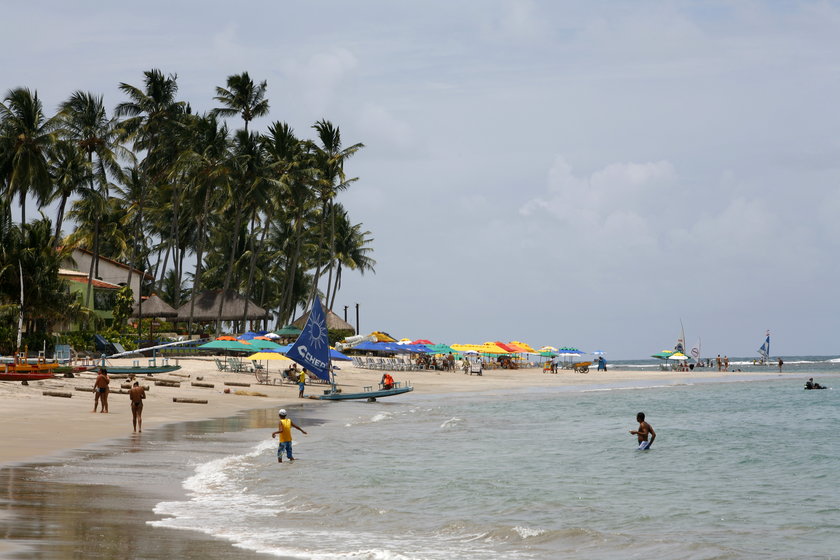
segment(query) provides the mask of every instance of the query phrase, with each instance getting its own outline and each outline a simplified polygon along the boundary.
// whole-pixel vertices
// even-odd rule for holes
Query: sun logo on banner
[[[327,329],[323,318],[318,318],[317,320],[313,320],[310,324],[310,329],[311,345],[316,349],[321,348],[323,345],[325,340],[328,340]]]

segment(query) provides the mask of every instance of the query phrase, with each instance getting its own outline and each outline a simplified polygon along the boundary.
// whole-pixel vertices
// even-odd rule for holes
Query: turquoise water
[[[738,382],[681,382],[648,388],[628,383],[612,387],[537,389],[504,394],[447,396],[445,400],[417,395],[382,403],[336,403],[328,408],[291,412],[298,423],[311,428],[309,437],[295,432],[297,463],[278,465],[265,429],[240,432],[239,441],[253,440],[244,451],[197,463],[185,484],[189,499],[163,502],[156,507],[160,526],[198,530],[224,538],[248,550],[295,558],[437,559],[448,558],[833,558],[840,549],[840,495],[836,484],[840,455],[837,444],[840,422],[837,391],[803,391],[801,380],[789,378]],[[659,436],[650,452],[635,451],[635,413],[644,410]]]

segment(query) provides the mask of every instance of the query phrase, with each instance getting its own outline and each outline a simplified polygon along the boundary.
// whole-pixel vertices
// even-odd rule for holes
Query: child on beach
[[[294,461],[292,450],[292,439],[291,428],[297,429],[304,434],[308,433],[295,424],[292,420],[287,418],[287,413],[285,409],[279,409],[279,423],[278,430],[272,433],[272,439],[280,433],[277,455],[278,463],[282,463],[282,457],[284,450],[289,461]]]

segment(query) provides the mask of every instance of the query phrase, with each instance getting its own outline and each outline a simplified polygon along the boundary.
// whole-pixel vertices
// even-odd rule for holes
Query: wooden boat
[[[325,391],[323,395],[311,398],[322,400],[366,400],[370,402],[375,402],[377,398],[392,396],[401,394],[413,391],[413,387],[409,385],[402,386],[401,382],[397,382],[392,389],[381,389],[375,390],[371,387],[365,387],[364,392],[354,393],[343,393],[338,389],[333,388]]]
[[[180,365],[141,366],[108,366],[104,366],[109,374],[129,374],[142,375],[166,373],[174,372],[181,369]]]
[[[39,380],[53,377],[55,368],[59,367],[58,362],[48,362],[43,358],[38,358],[36,362],[31,362],[23,355],[15,354],[11,362],[3,363],[0,372],[0,380],[10,381]]]

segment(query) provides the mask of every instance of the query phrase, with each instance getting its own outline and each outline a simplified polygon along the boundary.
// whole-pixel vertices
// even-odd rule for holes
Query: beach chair
[[[223,361],[218,358],[214,358],[214,361],[216,366],[219,371],[227,371],[228,367],[227,363]]]
[[[254,369],[254,374],[258,384],[262,384],[266,385],[277,384],[274,382],[272,382],[271,378],[268,372],[264,368],[260,367],[259,369]]]

